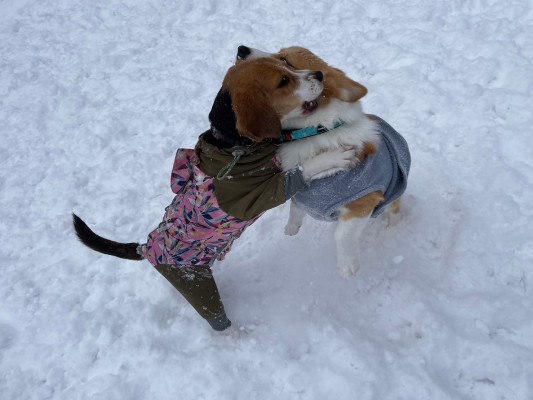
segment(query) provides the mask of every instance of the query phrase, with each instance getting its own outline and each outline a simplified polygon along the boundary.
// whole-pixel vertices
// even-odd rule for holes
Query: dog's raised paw
[[[300,227],[301,226],[296,224],[290,223],[289,223],[285,226],[284,233],[289,236],[293,236],[297,234],[299,231]]]
[[[338,264],[339,272],[340,274],[343,279],[348,279],[353,276],[358,272],[359,268],[360,267],[358,262],[354,262],[352,261],[350,262],[343,262]]]

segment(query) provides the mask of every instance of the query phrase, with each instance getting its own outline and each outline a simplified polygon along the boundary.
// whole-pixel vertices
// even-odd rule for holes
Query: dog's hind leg
[[[347,220],[340,220],[336,229],[335,234],[337,249],[337,261],[339,272],[343,278],[347,279],[351,276],[355,275],[360,268],[361,264],[360,247],[359,243],[362,232],[366,225],[369,217],[362,218],[354,218]]]
[[[296,235],[299,231],[300,227],[302,226],[304,217],[305,217],[306,213],[296,205],[294,201],[291,201],[290,206],[289,219],[286,225],[284,230],[285,234],[291,236]]]
[[[337,260],[340,274],[343,278],[347,278],[355,274],[359,269],[361,265],[361,261],[359,241],[363,230],[364,229],[373,210],[384,198],[381,192],[374,192],[365,196],[342,207],[338,225],[336,229],[335,236],[337,247]]]
[[[401,211],[400,202],[401,198],[398,198],[398,199],[392,202],[387,208],[388,213],[386,213],[387,227],[393,227],[397,225],[401,220],[404,216],[402,212]]]
[[[398,198],[389,205],[388,208],[389,211],[394,214],[399,214],[401,211],[401,198]]]

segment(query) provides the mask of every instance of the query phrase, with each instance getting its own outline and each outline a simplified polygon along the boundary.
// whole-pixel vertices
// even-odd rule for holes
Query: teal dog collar
[[[333,130],[320,125],[317,126],[312,126],[292,131],[288,130],[282,131],[278,141],[281,143],[297,140],[313,136]],[[333,129],[343,126],[344,122],[340,120],[335,120]]]

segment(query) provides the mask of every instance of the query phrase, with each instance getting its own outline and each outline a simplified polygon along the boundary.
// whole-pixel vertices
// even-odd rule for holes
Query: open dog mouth
[[[315,100],[311,101],[307,101],[303,103],[303,114],[306,115],[310,114],[316,110],[318,106],[318,102]]]

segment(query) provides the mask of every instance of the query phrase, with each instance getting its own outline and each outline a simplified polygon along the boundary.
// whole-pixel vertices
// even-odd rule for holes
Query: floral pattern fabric
[[[214,185],[213,178],[206,175],[197,167],[198,161],[194,149],[178,149],[174,163],[171,178],[171,189],[176,195],[171,204],[167,207],[163,220],[157,229],[149,233],[147,242],[142,248],[144,255],[154,266],[160,264],[185,265],[212,265],[216,259],[222,260],[231,247],[233,240],[237,239],[247,227],[257,220],[259,216],[247,221],[241,220],[226,213],[220,208],[214,193]]]

